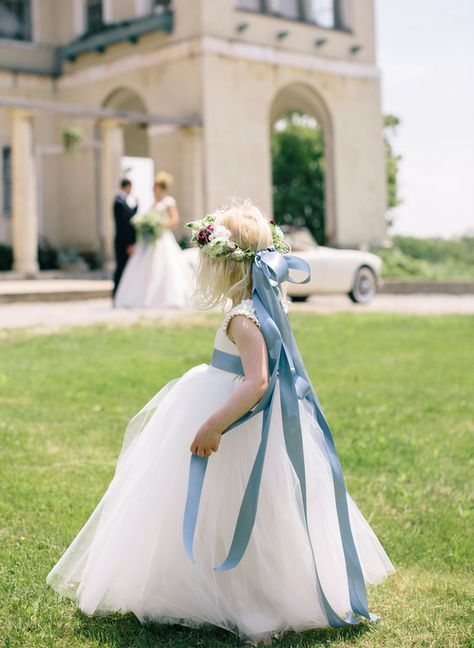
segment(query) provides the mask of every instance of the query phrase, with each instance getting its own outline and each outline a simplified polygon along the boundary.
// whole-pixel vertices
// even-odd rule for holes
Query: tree
[[[398,175],[401,156],[394,153],[393,144],[393,140],[396,134],[397,128],[400,124],[399,118],[389,114],[384,116],[384,135],[385,157],[387,185],[387,209],[389,210],[400,204],[401,200],[399,196]],[[392,220],[389,216],[387,219],[390,226]]]
[[[279,224],[288,224],[307,227],[320,244],[325,244],[325,201],[324,180],[325,172],[323,132],[314,119],[302,112],[289,112],[274,124],[271,141],[273,178],[273,199],[275,219]],[[385,115],[384,120],[384,137],[387,184],[387,209],[390,210],[400,204],[398,181],[399,165],[401,156],[394,153],[392,142],[400,122],[399,118],[393,115]]]
[[[280,224],[288,224],[307,227],[321,245],[325,242],[324,226],[325,204],[324,181],[324,144],[322,131],[314,119],[302,113],[290,112],[277,122],[273,128],[271,141],[273,176],[273,196],[275,220]]]

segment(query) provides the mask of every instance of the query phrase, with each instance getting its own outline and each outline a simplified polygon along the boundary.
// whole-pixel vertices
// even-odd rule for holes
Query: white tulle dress
[[[163,388],[129,424],[113,480],[91,517],[48,576],[47,583],[64,596],[71,597],[85,614],[132,611],[141,622],[154,621],[195,626],[211,624],[233,631],[243,638],[260,639],[288,629],[300,630],[329,625],[315,584],[314,569],[302,512],[299,484],[285,450],[280,406],[277,398],[272,417],[255,524],[247,550],[237,568],[221,573],[213,570],[226,557],[240,506],[260,437],[261,413],[223,436],[218,452],[209,459],[194,542],[195,564],[185,554],[182,533],[190,457],[189,446],[199,426],[236,391],[243,377],[206,365],[197,366]],[[333,609],[343,618],[351,608],[344,559],[338,525],[331,474],[320,429],[310,409],[300,403],[306,468],[309,527],[321,584]],[[381,544],[351,498],[347,496],[351,525],[366,584],[380,584],[394,569]],[[227,315],[215,338],[215,348],[236,356],[237,348],[225,334],[231,318],[240,313],[258,324],[251,300],[246,300]]]
[[[190,306],[190,296],[192,288],[192,268],[186,259],[173,234],[169,229],[165,229],[157,241],[138,240],[134,252],[127,263],[114,298],[115,307],[146,308],[175,308],[184,309]],[[176,204],[174,198],[167,196],[154,205],[154,209],[162,214],[166,218],[168,209]]]

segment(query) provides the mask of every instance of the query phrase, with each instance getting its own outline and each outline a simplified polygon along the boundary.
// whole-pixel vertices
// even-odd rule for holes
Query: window
[[[4,38],[27,41],[32,39],[31,30],[31,0],[0,0],[0,38]]]
[[[335,23],[334,0],[311,0],[310,5],[311,19],[320,26],[330,28],[334,27]]]
[[[86,32],[92,33],[101,31],[104,25],[103,14],[103,4],[102,0],[87,0],[86,5]]]
[[[171,9],[172,1],[173,0],[153,0],[152,5],[153,5],[153,9],[155,13],[161,13]]]
[[[261,0],[238,0],[237,4],[240,9],[256,11],[261,11],[262,9],[262,4]]]
[[[269,15],[273,15],[292,20],[300,20],[306,22],[315,24],[321,27],[340,29],[348,29],[349,22],[348,17],[348,10],[349,0],[237,0],[237,7],[241,9],[261,12]]]
[[[12,190],[11,157],[11,147],[3,147],[2,150],[1,166],[2,170],[2,210],[5,216],[11,215],[12,207]]]
[[[272,12],[284,17],[292,19],[299,19],[302,17],[301,6],[300,0],[272,0],[268,3]]]
[[[347,29],[349,20],[347,16],[348,8],[348,4],[347,0],[308,0],[307,5],[308,20],[309,20],[322,27]]]

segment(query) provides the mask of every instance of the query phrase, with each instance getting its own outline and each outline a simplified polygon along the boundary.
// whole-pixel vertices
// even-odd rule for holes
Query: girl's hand
[[[192,453],[200,457],[209,456],[218,449],[222,434],[226,429],[254,406],[264,394],[268,386],[268,363],[265,342],[262,334],[256,324],[243,315],[236,315],[231,321],[229,327],[229,338],[235,341],[242,361],[245,377],[243,381],[221,408],[212,414],[204,423],[197,432],[190,449]]]
[[[222,433],[215,423],[214,424],[209,418],[198,430],[192,443],[190,449],[192,453],[200,457],[210,456],[212,453],[217,451],[220,443]]]

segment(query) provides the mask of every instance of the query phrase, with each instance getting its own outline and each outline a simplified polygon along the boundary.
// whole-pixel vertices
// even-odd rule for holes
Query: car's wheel
[[[310,295],[299,295],[295,296],[292,296],[291,299],[292,302],[305,302],[308,300],[309,296]]]
[[[356,303],[369,303],[375,296],[377,288],[376,278],[373,272],[369,267],[364,266],[359,268],[356,274],[353,287],[348,295],[351,300]]]

